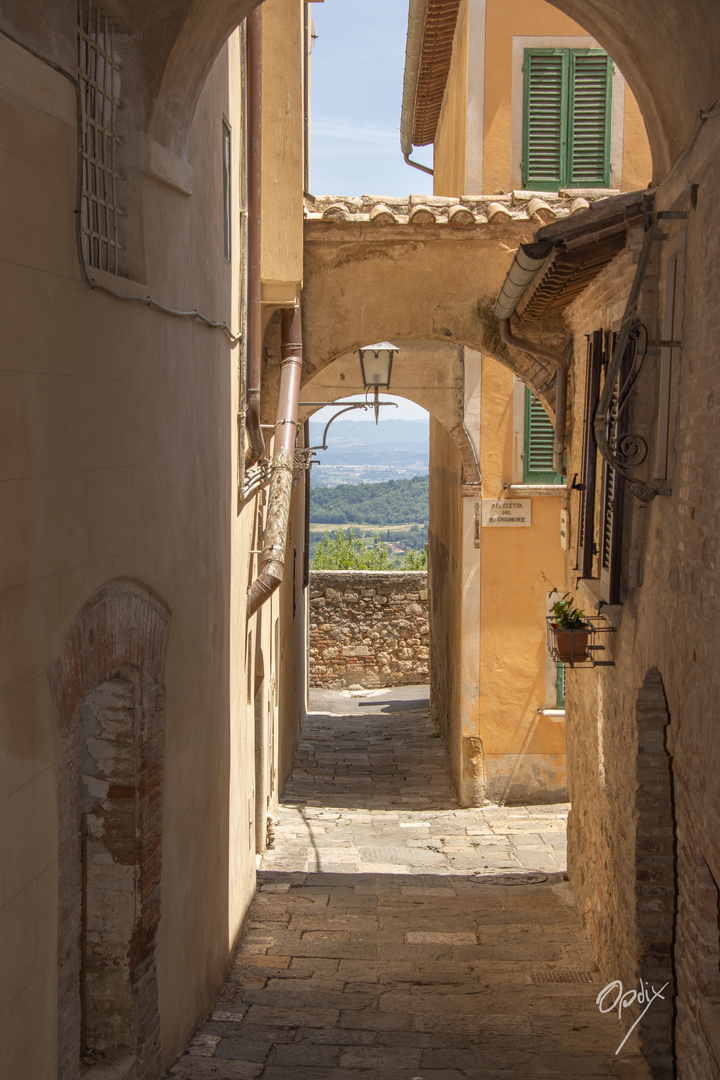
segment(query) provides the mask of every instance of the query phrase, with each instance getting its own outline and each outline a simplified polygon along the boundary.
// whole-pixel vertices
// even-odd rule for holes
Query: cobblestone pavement
[[[615,1051],[638,1010],[629,1010],[620,1026],[616,1013],[600,1015],[595,998],[605,982],[593,962],[563,877],[565,806],[459,809],[450,786],[444,749],[431,730],[425,709],[385,706],[375,699],[370,716],[309,716],[280,811],[275,847],[264,856],[258,875],[259,888],[227,984],[211,1015],[167,1075],[175,1080],[498,1080],[519,1074],[536,1080],[614,1077],[649,1080],[649,1071],[630,1040],[616,1056]]]

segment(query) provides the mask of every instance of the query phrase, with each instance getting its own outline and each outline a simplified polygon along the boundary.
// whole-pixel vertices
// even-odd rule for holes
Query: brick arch
[[[82,1040],[89,1013],[86,998],[88,976],[82,972],[89,956],[98,964],[124,969],[122,979],[127,1000],[122,1031],[118,1032],[116,1060],[133,1061],[139,1075],[151,1080],[160,1075],[160,1035],[156,965],[156,949],[160,899],[164,699],[161,683],[169,611],[148,589],[130,581],[112,581],[91,596],[71,623],[47,671],[61,740],[58,762],[58,854],[59,876],[58,939],[58,1016],[58,1080],[75,1080],[80,1074],[80,1058],[85,1049]],[[100,904],[113,901],[111,877],[121,876],[126,884],[118,886],[117,902],[127,935],[119,941],[103,941],[91,955],[88,943],[88,850],[97,837],[103,846],[93,863],[101,897],[93,900],[97,926],[103,923]],[[89,763],[87,725],[115,760],[103,769]],[[102,790],[88,813],[86,773],[90,773]],[[102,1016],[97,1026],[99,1046],[113,1034],[103,1030]],[[105,876],[98,867],[104,858],[108,868]],[[108,715],[113,721],[102,731]]]

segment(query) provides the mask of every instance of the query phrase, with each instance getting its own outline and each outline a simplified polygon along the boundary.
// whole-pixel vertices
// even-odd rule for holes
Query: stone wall
[[[427,576],[425,571],[405,572],[350,571],[315,571],[310,574],[309,686],[335,689],[370,688],[401,685],[429,683],[429,642]]]

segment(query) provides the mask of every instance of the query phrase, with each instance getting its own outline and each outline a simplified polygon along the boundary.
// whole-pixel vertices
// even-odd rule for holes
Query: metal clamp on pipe
[[[298,405],[302,363],[302,335],[300,307],[283,310],[281,331],[282,354],[274,449],[268,507],[259,575],[249,588],[247,596],[247,614],[249,619],[282,583],[283,576],[293,474]]]

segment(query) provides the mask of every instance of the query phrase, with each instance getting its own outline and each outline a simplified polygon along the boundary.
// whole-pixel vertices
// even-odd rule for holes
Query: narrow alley
[[[603,984],[573,907],[564,871],[566,805],[459,809],[451,788],[444,749],[429,723],[425,687],[356,696],[314,691],[311,707],[328,710],[308,715],[279,814],[274,848],[266,853],[258,873],[258,891],[226,986],[209,1018],[167,1074],[174,1080],[490,1080],[521,1072],[528,1077],[618,1077],[646,1080],[651,1074],[631,1039],[615,1054],[639,1010],[629,1010],[619,1025],[616,1011],[601,1014],[595,1001]]]

